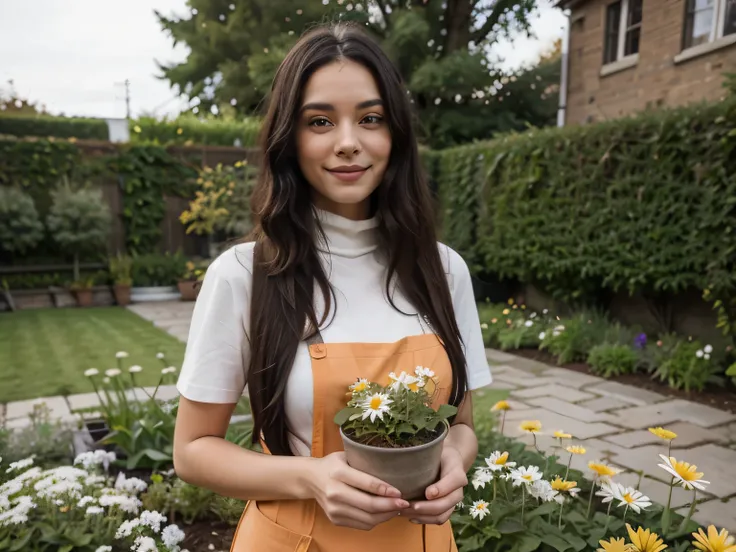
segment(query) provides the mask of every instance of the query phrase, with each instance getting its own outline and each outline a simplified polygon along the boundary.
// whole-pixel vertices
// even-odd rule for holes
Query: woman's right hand
[[[380,524],[396,516],[411,505],[402,499],[400,491],[375,477],[350,467],[347,463],[344,452],[336,452],[314,461],[311,483],[312,494],[333,524],[367,531]]]

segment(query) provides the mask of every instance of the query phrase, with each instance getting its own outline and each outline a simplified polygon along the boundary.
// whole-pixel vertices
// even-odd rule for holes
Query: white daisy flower
[[[90,368],[85,371],[84,374],[87,377],[91,377],[95,376],[99,374],[99,370],[95,368]]]
[[[487,468],[480,467],[476,471],[472,479],[471,483],[476,490],[479,488],[485,488],[485,485],[493,480],[493,474]]]
[[[595,493],[596,496],[602,497],[602,502],[606,503],[610,502],[615,499],[618,495],[617,483],[609,481],[604,481],[600,486],[600,490]]]
[[[389,398],[387,394],[376,393],[371,396],[367,397],[360,405],[364,410],[362,417],[363,420],[370,417],[371,422],[374,422],[376,417],[383,420],[383,413],[390,413],[390,409],[389,405],[394,401]]]
[[[499,471],[505,468],[511,468],[516,466],[516,462],[508,462],[509,453],[505,451],[504,452],[498,451],[494,451],[489,457],[485,459],[488,469],[495,471]]]
[[[549,502],[555,499],[556,493],[548,480],[540,479],[533,482],[529,487],[529,494],[534,497],[539,499],[545,502]]]
[[[703,350],[697,350],[696,353],[695,352],[697,358],[701,358],[705,355],[704,354]]]
[[[542,478],[542,474],[537,466],[532,466],[528,467],[522,467],[512,470],[510,475],[513,482],[513,486],[519,486],[523,484],[528,485]]]
[[[532,320],[528,320],[524,323],[525,327],[532,327],[534,323],[533,322]]]
[[[645,509],[653,505],[649,498],[639,491],[638,491],[631,487],[624,488],[621,484],[617,484],[617,495],[616,497],[620,502],[618,506],[629,506],[635,513],[640,513],[642,509]]]
[[[415,373],[418,377],[431,378],[435,376],[435,372],[428,368],[420,366],[417,366],[415,370]]]
[[[363,378],[359,378],[354,384],[350,385],[349,389],[354,393],[358,393],[363,392],[367,390],[370,383],[369,379]]]
[[[142,367],[138,365],[134,365],[129,368],[129,372],[132,373],[138,373],[142,371]]]
[[[704,492],[705,486],[711,483],[701,479],[703,472],[697,472],[697,466],[683,461],[678,461],[673,457],[666,457],[660,453],[659,457],[663,460],[664,464],[658,464],[658,466],[664,469],[674,477],[676,483],[681,485],[688,490],[693,490],[693,487]]]
[[[474,501],[470,509],[470,513],[473,519],[478,518],[482,520],[485,516],[489,514],[489,504],[483,500]]]
[[[544,340],[546,336],[546,332],[540,332],[539,336],[538,337],[540,341],[542,341]]]
[[[178,545],[185,537],[185,533],[176,525],[171,524],[164,528],[161,534],[161,537],[164,544],[170,550],[174,550]]]
[[[161,371],[161,373],[165,375],[165,374],[176,373],[177,369],[175,367],[171,366],[170,367],[164,368]]]
[[[394,380],[390,387],[393,392],[398,392],[402,387],[409,390],[416,391],[424,385],[424,380],[406,373],[403,371],[397,376],[393,371],[389,375],[390,379]]]
[[[163,360],[165,356],[164,353],[160,352],[158,354],[157,352],[156,358],[160,360]]]
[[[713,349],[713,347],[709,344],[704,347],[704,351],[707,355],[708,354],[712,353]]]
[[[127,358],[129,356],[127,352],[123,351],[120,351],[116,353],[116,358],[119,359]]]
[[[116,368],[112,368],[105,371],[106,376],[110,377],[110,378],[118,376],[122,373],[121,372],[120,370]]]

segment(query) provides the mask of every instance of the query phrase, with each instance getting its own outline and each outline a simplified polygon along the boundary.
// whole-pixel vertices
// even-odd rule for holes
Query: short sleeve
[[[248,334],[252,257],[252,249],[243,244],[232,248],[221,254],[208,268],[194,307],[184,360],[176,388],[181,395],[193,401],[215,403],[236,403],[243,394],[250,357]]]
[[[490,385],[492,381],[491,370],[486,355],[485,346],[482,335],[479,316],[475,300],[469,268],[463,258],[457,252],[446,246],[446,260],[449,272],[449,280],[455,314],[465,354],[468,373],[468,389],[473,390]]]

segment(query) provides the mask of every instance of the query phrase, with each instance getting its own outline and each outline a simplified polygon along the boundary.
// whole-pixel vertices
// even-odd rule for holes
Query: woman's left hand
[[[442,451],[441,462],[440,479],[426,489],[425,494],[427,501],[412,502],[410,507],[401,512],[402,517],[408,517],[412,522],[424,524],[435,524],[440,525],[446,522],[451,516],[457,504],[463,500],[465,487],[468,481],[461,454],[456,448],[449,446],[444,446]]]

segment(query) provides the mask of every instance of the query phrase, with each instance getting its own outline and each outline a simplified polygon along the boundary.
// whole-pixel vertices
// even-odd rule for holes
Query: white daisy
[[[639,514],[642,509],[645,509],[652,505],[652,503],[649,498],[639,491],[638,491],[631,487],[624,488],[621,484],[617,484],[617,499],[620,501],[619,506],[628,506],[635,512]]]
[[[127,352],[123,351],[120,351],[116,353],[116,358],[119,359],[127,358],[129,356]]]
[[[524,323],[525,327],[531,327],[533,326],[533,322],[532,320],[528,320]]]
[[[134,365],[129,368],[129,372],[132,373],[139,373],[142,371],[142,367],[138,365]]]
[[[476,490],[479,488],[485,488],[485,485],[493,480],[493,473],[485,468],[481,467],[476,470],[471,483]]]
[[[596,496],[602,497],[602,502],[607,503],[613,501],[618,495],[617,483],[609,481],[603,481],[600,486],[600,490],[595,493]]]
[[[389,398],[387,394],[376,393],[371,396],[367,397],[360,405],[364,410],[362,417],[363,420],[370,417],[371,422],[374,422],[376,417],[383,420],[383,413],[390,413],[390,409],[389,405],[394,401]]]
[[[682,461],[678,461],[673,457],[666,457],[660,453],[659,457],[663,460],[664,464],[658,464],[658,466],[664,469],[674,477],[677,484],[681,484],[685,489],[690,490],[695,488],[704,492],[705,488],[703,484],[707,485],[711,483],[701,479],[703,472],[697,472],[697,466]]]
[[[533,482],[529,487],[529,493],[532,497],[540,499],[545,502],[553,501],[557,493],[552,487],[549,481],[542,479],[538,480]]]
[[[487,458],[485,460],[488,468],[493,471],[499,471],[505,468],[511,468],[517,465],[515,462],[508,462],[509,453],[505,451],[503,452],[499,451],[495,451]]]
[[[359,378],[354,384],[350,385],[349,389],[354,393],[359,393],[367,390],[370,383],[367,379],[363,378]]]
[[[477,518],[482,519],[489,514],[489,504],[483,500],[474,501],[470,509],[470,513],[473,519]]]
[[[160,360],[163,360],[165,355],[161,352],[159,352],[158,354],[157,352],[156,358]]]
[[[395,392],[402,388],[415,391],[423,385],[423,380],[403,371],[398,376],[393,372],[389,373],[389,378],[394,382],[390,385],[390,389]]]
[[[415,373],[418,377],[431,378],[435,376],[435,374],[431,369],[424,367],[420,366],[416,366]]]
[[[84,372],[84,374],[86,377],[90,377],[95,376],[99,374],[99,370],[95,368],[90,368]]]
[[[707,355],[708,354],[712,353],[713,349],[711,345],[709,344],[704,347],[704,351]]]
[[[121,371],[120,370],[116,368],[112,368],[105,371],[106,376],[111,377],[115,377],[119,375],[120,375]]]
[[[513,482],[513,486],[519,486],[523,484],[528,485],[542,478],[542,474],[537,466],[532,466],[528,467],[522,467],[512,470],[510,475]]]

